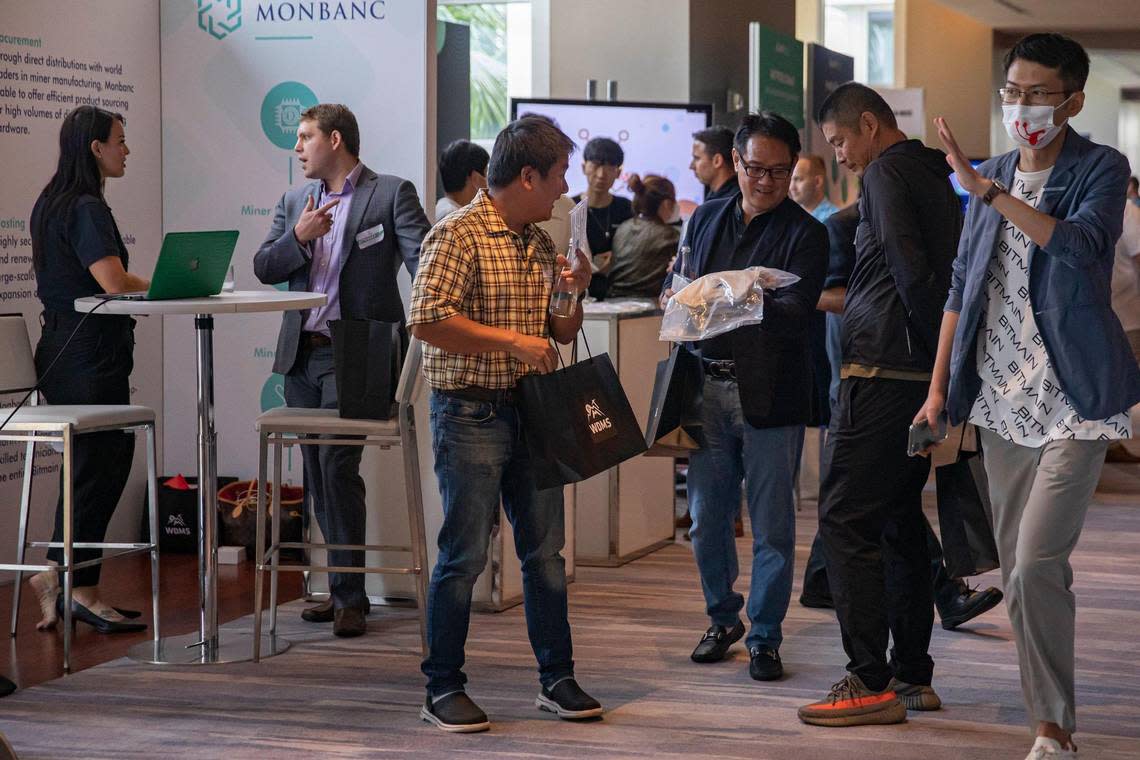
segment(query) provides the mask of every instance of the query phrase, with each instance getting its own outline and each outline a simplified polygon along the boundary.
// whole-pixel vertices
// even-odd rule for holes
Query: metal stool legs
[[[17,564],[24,565],[26,554],[27,526],[30,507],[34,457],[35,453],[35,440],[30,440],[27,445],[23,479],[18,534]],[[22,570],[16,570],[13,594],[10,636],[15,638],[17,631],[23,574]]]

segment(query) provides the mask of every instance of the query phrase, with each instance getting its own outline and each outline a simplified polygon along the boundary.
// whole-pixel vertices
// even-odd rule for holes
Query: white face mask
[[[1056,110],[1065,105],[1072,95],[1056,107],[1045,105],[1038,106],[1015,104],[1002,105],[1003,123],[1010,138],[1019,146],[1037,150],[1045,148],[1060,133],[1067,122],[1067,118],[1061,125],[1054,124],[1053,116]]]

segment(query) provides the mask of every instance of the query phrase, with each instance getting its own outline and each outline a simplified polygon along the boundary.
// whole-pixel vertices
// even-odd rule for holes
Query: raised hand
[[[304,209],[293,229],[296,239],[303,245],[328,233],[331,228],[333,220],[330,210],[339,203],[340,199],[335,199],[316,209],[314,196],[308,196]]]
[[[944,117],[936,117],[934,121],[937,127],[939,136],[946,150],[948,163],[955,172],[958,183],[968,192],[974,195],[984,195],[992,181],[977,172],[957,143],[947,122]]]

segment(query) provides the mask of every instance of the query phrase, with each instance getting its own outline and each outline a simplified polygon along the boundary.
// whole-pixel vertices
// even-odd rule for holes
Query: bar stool
[[[75,570],[95,565],[111,558],[143,552],[150,552],[154,641],[159,641],[159,561],[156,499],[155,412],[148,407],[133,405],[33,405],[20,408],[0,431],[0,441],[26,442],[18,532],[17,562],[0,565],[0,571],[15,571],[10,636],[16,637],[23,572],[28,571],[59,571],[63,577],[63,670],[70,673],[73,574]],[[75,542],[73,536],[74,484],[72,480],[72,460],[75,435],[116,430],[146,433],[147,489],[150,506],[149,543],[102,542]],[[36,443],[63,444],[63,540],[59,542],[27,541],[27,526],[31,500]],[[0,394],[27,392],[36,387],[37,380],[33,355],[23,314],[0,314],[0,355],[7,359],[0,367]],[[26,548],[62,548],[64,560],[61,565],[25,563]],[[73,559],[73,549],[116,550],[109,555],[77,563]],[[8,416],[0,411],[0,423]]]
[[[340,418],[336,410],[280,407],[266,411],[257,418],[256,426],[259,436],[259,484],[267,483],[269,448],[273,448],[273,477],[268,487],[258,486],[253,662],[259,662],[262,624],[263,572],[270,572],[269,627],[271,636],[276,634],[277,610],[277,573],[283,571],[413,575],[414,579],[423,654],[427,654],[426,579],[426,549],[420,471],[415,422],[414,400],[420,396],[422,350],[419,340],[411,339],[396,393],[398,412],[395,419],[385,421]],[[325,544],[308,542],[280,542],[279,498],[282,470],[283,448],[295,445],[339,445],[376,446],[384,450],[401,448],[404,468],[405,497],[410,528],[409,545]],[[281,549],[302,549],[307,550],[320,549],[401,552],[410,554],[410,563],[402,566],[358,567],[303,565],[279,565]],[[266,490],[272,491],[270,547],[265,547]]]

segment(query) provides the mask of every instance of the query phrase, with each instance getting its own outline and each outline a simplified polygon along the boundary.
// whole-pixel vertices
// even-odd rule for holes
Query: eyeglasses
[[[1069,96],[1069,91],[1049,91],[1042,87],[1038,87],[1024,90],[1014,87],[1002,87],[997,90],[998,96],[1003,104],[1017,104],[1025,97],[1030,105],[1050,105],[1049,100],[1050,96],[1061,94]]]
[[[782,181],[788,179],[792,172],[792,169],[787,167],[776,167],[770,168],[762,165],[740,162],[740,166],[744,169],[745,174],[749,177],[755,179],[761,179],[769,175],[773,181]]]

